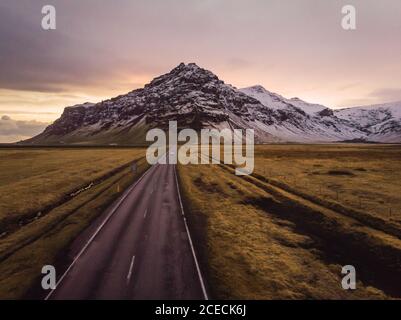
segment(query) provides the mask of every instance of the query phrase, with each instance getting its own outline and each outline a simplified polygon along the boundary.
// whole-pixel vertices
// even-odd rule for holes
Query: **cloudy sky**
[[[31,135],[59,116],[65,106],[88,101],[96,102],[141,87],[156,76],[167,72],[181,62],[193,62],[216,73],[221,79],[239,88],[260,83],[267,89],[288,97],[296,96],[308,101],[320,103],[335,108],[401,100],[401,0],[297,0],[151,0],[83,0],[79,1],[63,0],[0,0],[0,142],[11,141]],[[346,4],[353,4],[356,8],[357,30],[347,32],[341,28],[341,7]],[[53,4],[57,11],[57,30],[45,31],[41,28],[42,6],[47,4]]]

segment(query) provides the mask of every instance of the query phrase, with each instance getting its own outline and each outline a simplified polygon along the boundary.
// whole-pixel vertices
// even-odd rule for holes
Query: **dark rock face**
[[[114,143],[115,136],[119,137],[119,144],[128,140],[133,143],[135,136],[135,130],[144,132],[141,128],[156,128],[167,129],[169,121],[177,120],[179,129],[186,128],[200,129],[205,128],[254,128],[256,141],[337,141],[367,136],[371,131],[360,125],[358,121],[352,122],[354,118],[338,117],[339,113],[320,105],[310,104],[297,98],[288,99],[268,91],[261,86],[255,86],[239,90],[225,83],[214,74],[192,63],[186,64],[182,63],[167,73],[155,78],[144,87],[96,104],[86,103],[65,108],[61,117],[45,129],[43,133],[25,142],[30,143],[46,143],[50,141],[57,143],[71,143],[90,142],[102,137],[102,143]],[[375,130],[388,134],[395,132],[400,135],[401,129],[400,123],[387,121],[381,128],[375,127]],[[386,119],[380,114],[374,116],[382,121],[391,119],[391,113]]]
[[[234,114],[244,119],[253,118],[247,109],[253,106],[261,106],[259,101],[238,91],[234,87],[227,85],[211,72],[201,68],[192,63],[186,65],[182,63],[170,72],[154,79],[143,88],[135,90],[123,95],[93,105],[89,104],[79,105],[65,108],[61,118],[57,120],[45,130],[44,134],[61,136],[86,127],[92,133],[107,129],[118,127],[129,127],[135,125],[140,119],[144,119],[145,123],[151,127],[167,128],[169,120],[177,120],[180,127],[189,127],[198,129],[211,124],[218,124],[225,121],[230,122],[230,115]]]
[[[333,116],[334,114],[333,110],[326,108],[328,109],[324,109],[318,113],[321,116]]]
[[[227,85],[211,72],[201,68],[192,63],[187,65],[181,64],[169,73],[156,78],[147,85],[142,90],[136,90],[129,94],[137,100],[141,101],[145,105],[146,121],[153,126],[161,127],[165,127],[170,120],[177,120],[180,126],[187,127],[197,127],[213,123],[218,123],[230,120],[230,112],[242,116],[247,116],[247,105],[256,105],[260,104],[258,101],[243,94],[237,91],[231,86]]]
[[[57,135],[63,135],[75,130],[82,126],[84,123],[86,111],[84,106],[76,106],[72,107],[66,107],[61,117],[52,124],[45,129],[44,133],[51,133]]]

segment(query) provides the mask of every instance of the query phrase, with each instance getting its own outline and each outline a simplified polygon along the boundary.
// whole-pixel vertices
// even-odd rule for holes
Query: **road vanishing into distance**
[[[127,189],[118,201],[100,218],[94,222],[76,246],[80,247],[67,270],[58,279],[57,287],[48,294],[46,299],[208,299],[186,222],[179,193],[175,164],[156,164],[149,169],[134,185]]]

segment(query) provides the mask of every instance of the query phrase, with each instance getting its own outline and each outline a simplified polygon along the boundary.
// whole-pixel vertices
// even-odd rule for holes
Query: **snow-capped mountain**
[[[366,139],[378,142],[401,142],[401,101],[396,102],[380,104],[368,106],[364,106],[348,108],[333,111],[337,117],[348,121],[354,126],[359,128],[367,133]]]
[[[210,71],[203,69],[192,63],[186,65],[182,63],[167,74],[157,77],[140,89],[135,90],[123,95],[92,105],[88,103],[65,108],[62,116],[51,125],[41,134],[25,142],[34,144],[51,143],[100,143],[127,144],[144,142],[147,130],[151,128],[158,128],[167,129],[169,120],[177,120],[179,128],[189,128],[199,129],[207,127],[220,129],[249,128],[249,121],[253,120],[250,110],[264,107],[259,101],[226,84]],[[256,129],[256,136],[259,141],[279,141],[276,137],[271,136],[267,133]],[[267,112],[264,117],[273,121]]]
[[[240,89],[240,91],[259,100],[264,105],[276,110],[281,110],[285,109],[290,110],[296,107],[301,108],[306,114],[312,115],[325,109],[327,109],[327,107],[318,104],[314,104],[308,103],[296,97],[295,98],[287,99],[280,95],[276,93],[270,92],[260,85],[256,85],[254,86]]]
[[[348,120],[337,118],[332,110],[321,105],[308,103],[298,98],[287,99],[277,94],[271,92],[258,85],[239,90],[257,99],[264,105],[266,109],[274,110],[275,118],[275,122],[266,122],[263,118],[264,109],[258,110],[256,116],[253,125],[264,131],[285,141],[298,142],[323,142],[340,141],[358,139],[365,139],[366,133],[351,124]]]
[[[386,142],[401,142],[400,104],[353,108],[338,110],[333,110],[321,105],[308,103],[298,98],[288,99],[268,91],[259,85],[238,90],[233,86],[226,84],[211,72],[199,67],[195,63],[181,64],[169,72],[156,78],[142,88],[96,104],[87,103],[66,107],[61,117],[48,127],[39,135],[22,143],[35,144],[132,144],[145,142],[145,136],[148,129],[157,128],[167,129],[169,120],[177,120],[179,129],[188,127],[196,129],[207,128],[228,129],[241,128],[254,128],[256,142],[330,142],[359,139]]]

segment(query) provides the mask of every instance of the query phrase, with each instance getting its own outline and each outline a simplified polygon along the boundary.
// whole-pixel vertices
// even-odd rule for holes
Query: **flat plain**
[[[228,165],[180,165],[180,176],[186,207],[189,214],[190,225],[197,236],[200,254],[215,297],[233,299],[381,299],[401,297],[401,260],[400,189],[401,147],[394,145],[338,145],[258,145],[255,150],[255,170],[252,176],[241,177],[234,175],[233,167]],[[341,285],[342,275],[341,270],[344,265],[354,265],[357,273],[357,290],[344,290]]]
[[[335,145],[270,145],[258,146],[255,151],[255,173],[279,182],[301,192],[357,210],[361,210],[369,214],[388,220],[401,221],[401,145],[351,144],[337,144]]]
[[[212,298],[229,299],[380,299],[401,298],[401,147],[396,145],[336,144],[332,145],[259,145],[255,147],[255,170],[251,176],[237,177],[231,165],[178,165],[180,187],[191,233]],[[35,297],[32,287],[39,279],[43,264],[55,264],[63,267],[63,257],[74,239],[149,167],[144,158],[145,148],[82,148],[1,148],[0,154],[0,298]],[[341,287],[341,268],[345,265],[354,265],[357,273],[357,290],[346,291]],[[138,165],[137,172],[133,175],[130,165],[134,160]]]

